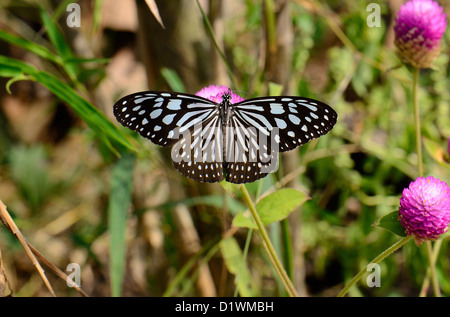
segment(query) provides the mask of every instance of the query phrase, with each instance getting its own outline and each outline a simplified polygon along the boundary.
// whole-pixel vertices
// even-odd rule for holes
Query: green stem
[[[221,48],[214,34],[214,31],[207,16],[204,11],[199,1],[200,0],[196,0],[196,1],[201,13],[206,26],[210,34],[213,41],[213,43],[222,60],[223,61],[228,73],[229,77],[234,89],[238,88],[237,87],[237,84],[234,77],[230,67],[228,63],[224,53]]]
[[[289,220],[286,218],[281,221],[281,225],[283,248],[283,259],[286,270],[290,279],[293,279],[293,265],[292,242],[290,229]]]
[[[416,68],[414,72],[413,81],[413,93],[414,113],[415,121],[416,139],[417,161],[418,171],[419,177],[423,177],[423,168],[422,151],[421,130],[420,115],[418,99],[419,77],[420,69]]]
[[[264,5],[265,3],[265,19],[268,45],[270,53],[272,54],[276,51],[277,47],[276,36],[276,24],[275,5],[273,1],[274,0],[265,0]]]
[[[421,131],[420,114],[418,98],[419,79],[420,69],[416,68],[414,71],[413,80],[413,92],[414,114],[415,120],[416,140],[417,158],[418,176],[421,177],[424,175],[423,168],[422,142]],[[435,296],[440,296],[440,290],[435,268],[435,260],[433,260],[433,254],[431,244],[431,242],[427,242],[427,252],[429,260],[430,265],[429,270],[433,285],[434,292]],[[424,282],[428,284],[427,277]]]
[[[436,273],[435,266],[435,257],[433,256],[433,252],[432,248],[431,241],[427,241],[426,244],[427,249],[427,253],[430,263],[430,267],[429,265],[431,275],[434,293],[435,297],[441,297],[440,289]]]
[[[412,235],[403,238],[398,241],[379,255],[371,262],[368,264],[375,264],[379,263],[402,246],[408,242],[414,237]],[[338,295],[338,297],[343,297],[349,290],[349,289],[357,283],[367,271],[365,266],[356,276],[353,277],[353,278],[342,290]]]
[[[426,296],[426,292],[427,293],[430,281],[431,271],[431,267],[428,267],[424,281],[423,281],[421,290],[419,294],[419,297],[423,297]],[[436,260],[439,253],[440,248],[442,243],[442,239],[438,239],[434,244],[432,256],[433,262],[436,263]]]
[[[292,297],[297,297],[298,295],[293,284],[292,283],[279,259],[266,231],[264,226],[258,214],[254,205],[246,188],[243,184],[241,188],[243,195],[245,201],[253,217],[258,228],[260,234],[263,241],[263,245],[268,255],[271,262],[280,278],[288,293]]]

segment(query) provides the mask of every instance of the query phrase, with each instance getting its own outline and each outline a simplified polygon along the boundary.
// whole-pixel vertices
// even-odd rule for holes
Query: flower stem
[[[226,58],[224,53],[219,44],[215,36],[213,28],[211,25],[207,15],[205,13],[199,1],[200,0],[196,0],[196,1],[201,13],[206,26],[212,38],[214,45],[224,64],[234,89],[238,88],[235,78],[232,73],[231,68]]]
[[[416,138],[417,158],[418,176],[421,177],[423,176],[423,166],[422,145],[421,130],[420,115],[418,98],[419,78],[420,69],[415,67],[413,78],[413,94],[414,112],[415,122]],[[430,269],[430,273],[432,280],[435,297],[436,296],[440,297],[440,290],[437,277],[436,275],[435,264],[436,261],[433,258],[432,251],[431,242],[427,241],[427,252],[429,260]]]
[[[431,275],[434,293],[435,297],[441,297],[440,289],[436,273],[435,267],[436,257],[433,256],[433,252],[432,248],[431,241],[427,241],[426,244],[428,257],[430,262],[430,267],[429,265]]]
[[[430,280],[431,272],[431,267],[428,267],[426,274],[426,275],[422,284],[421,290],[419,294],[419,297],[423,297],[427,295],[426,294],[428,290]],[[436,260],[439,253],[440,248],[442,243],[442,239],[438,239],[434,244],[432,255],[433,262],[436,263]]]
[[[368,264],[375,264],[379,263],[383,260],[402,246],[408,242],[414,237],[412,235],[403,238],[398,241],[379,255],[371,262]],[[357,283],[367,271],[365,266],[356,276],[353,277],[353,278],[341,291],[338,295],[338,297],[343,297],[349,290],[349,289]]]
[[[417,161],[418,171],[419,177],[423,177],[423,167],[422,150],[421,129],[420,116],[418,99],[419,77],[420,69],[415,67],[413,78],[413,97],[414,109],[415,125],[416,139]]]
[[[246,203],[249,208],[257,227],[263,241],[263,245],[268,255],[271,262],[280,278],[288,293],[292,297],[297,297],[298,295],[294,286],[288,276],[284,268],[279,259],[266,231],[264,226],[258,214],[254,205],[246,188],[245,185],[241,185],[241,189]]]

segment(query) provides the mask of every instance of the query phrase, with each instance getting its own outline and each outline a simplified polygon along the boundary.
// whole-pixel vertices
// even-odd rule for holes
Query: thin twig
[[[0,218],[3,223],[16,237],[22,245],[22,246],[35,267],[43,280],[49,291],[52,296],[56,296],[51,285],[46,276],[43,269],[37,260],[29,246],[25,238],[22,234],[12,218],[8,212],[4,203],[0,199]]]
[[[9,279],[7,277],[5,269],[4,269],[2,260],[1,251],[0,252],[0,297],[5,297],[6,285],[9,289],[10,293],[8,296],[12,296],[13,291],[13,287],[12,289]]]
[[[33,264],[36,268],[44,281],[52,296],[56,296],[47,278],[44,273],[44,271],[36,258],[36,257],[59,277],[63,280],[66,281],[69,287],[72,287],[78,291],[82,296],[87,297],[89,296],[80,286],[75,283],[61,270],[55,265],[44,257],[37,249],[27,242],[15,223],[7,211],[6,207],[0,199],[0,218],[3,223],[18,239],[24,248],[27,254],[30,258]]]
[[[237,89],[237,84],[233,74],[231,70],[231,68],[228,63],[226,57],[217,40],[215,36],[214,31],[210,23],[208,18],[203,9],[199,1],[195,0],[198,6],[204,20],[206,26],[211,36],[214,46],[215,46],[218,53],[223,61],[228,73],[230,80],[232,83],[234,89]]]
[[[89,295],[78,285],[74,282],[61,270],[55,265],[44,257],[37,249],[30,244],[28,242],[28,245],[33,253],[50,269],[59,277],[63,280],[66,281],[68,286],[73,288],[78,291],[81,295],[85,297],[89,297]]]

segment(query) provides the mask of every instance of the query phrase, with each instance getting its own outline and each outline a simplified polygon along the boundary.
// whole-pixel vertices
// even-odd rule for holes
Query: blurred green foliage
[[[199,273],[198,263],[214,265],[221,256],[233,280],[224,295],[256,295],[281,296],[285,292],[276,279],[261,245],[243,228],[234,237],[222,238],[225,205],[230,218],[245,211],[238,192],[230,196],[215,186],[210,194],[198,195],[198,190],[191,186],[191,197],[173,201],[163,199],[168,195],[167,179],[172,177],[165,167],[164,154],[156,151],[156,147],[117,126],[94,100],[96,90],[105,77],[105,60],[102,55],[91,59],[80,58],[56,21],[63,9],[26,1],[22,3],[35,19],[31,21],[39,26],[30,36],[29,29],[4,29],[10,21],[24,26],[28,19],[16,13],[17,7],[9,3],[0,5],[4,12],[0,17],[0,41],[11,49],[0,56],[0,76],[9,79],[2,84],[14,95],[16,86],[24,80],[39,83],[73,111],[83,124],[72,127],[71,137],[77,140],[78,147],[70,148],[71,170],[60,172],[57,152],[63,145],[36,141],[29,144],[14,131],[5,110],[0,107],[0,196],[27,236],[36,238],[42,252],[52,255],[49,235],[63,245],[57,261],[62,265],[77,255],[75,250],[83,250],[82,260],[96,287],[94,294],[109,295],[131,294],[159,296],[195,295],[195,280]],[[381,27],[369,28],[367,24],[367,1],[322,1],[317,12],[301,5],[302,0],[289,3],[294,37],[291,68],[292,93],[326,101],[339,113],[339,121],[330,134],[300,149],[299,179],[304,193],[310,198],[294,211],[300,219],[300,245],[292,252],[303,252],[306,284],[310,295],[334,295],[364,266],[400,238],[390,232],[373,226],[377,219],[397,209],[400,193],[417,174],[416,167],[410,69],[401,64],[392,45],[392,12],[387,3],[381,3]],[[449,167],[435,155],[440,148],[446,149],[450,131],[450,113],[449,34],[447,30],[442,51],[433,68],[421,71],[419,96],[423,135],[428,141],[424,157],[426,173],[450,183]],[[238,24],[234,18],[225,22],[225,48],[240,90],[263,96],[266,84],[258,53],[261,30],[264,25],[260,1],[248,0],[244,4],[245,12]],[[428,261],[425,249],[409,244],[381,264],[382,288],[370,288],[361,283],[349,293],[354,296],[414,296],[418,294],[424,278]],[[164,273],[153,271],[143,278],[144,289],[130,287],[121,294],[122,281],[131,279],[127,259],[133,252],[132,247],[149,234],[142,231],[145,215],[158,213],[161,221],[156,234],[163,235]],[[177,226],[173,214],[177,205],[190,207],[203,247],[186,262],[178,247]],[[41,295],[25,270],[16,264],[22,253],[4,230],[0,228],[0,248],[4,257],[10,255],[9,266],[17,265],[18,295]],[[437,269],[443,295],[450,295],[448,244],[445,238],[438,260]],[[278,183],[278,175],[270,175],[264,180],[246,186],[256,200]],[[164,68],[161,75],[171,88],[184,91],[184,83],[173,69]],[[49,229],[50,222],[74,211],[75,219],[54,232]],[[268,225],[279,254],[283,253],[279,222]],[[18,49],[40,59],[37,67],[22,55],[7,56]],[[159,262],[160,253],[149,251],[150,256],[143,265],[147,267]],[[118,241],[108,249],[115,256],[105,257],[104,239],[107,234],[110,241]],[[100,16],[99,1],[95,1],[95,24],[98,29]],[[127,213],[130,202],[134,212]],[[136,153],[136,163],[132,158],[130,153]],[[150,175],[135,177],[132,189],[133,175]]]

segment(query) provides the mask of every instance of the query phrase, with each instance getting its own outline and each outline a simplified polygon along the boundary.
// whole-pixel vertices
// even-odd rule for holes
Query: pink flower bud
[[[446,15],[443,11],[442,7],[436,2],[432,0],[410,0],[403,5],[398,12],[394,27],[395,37],[395,43],[403,60],[415,67],[420,68],[428,68],[441,52],[442,38],[447,25]]]
[[[420,177],[410,183],[409,187],[404,189],[400,199],[399,216],[399,220],[405,229],[407,235],[413,235],[417,245],[420,245],[423,241],[430,240],[434,240],[438,238],[443,234],[448,231],[448,226],[450,222],[450,187],[444,182],[436,178],[430,176],[426,178]]]

